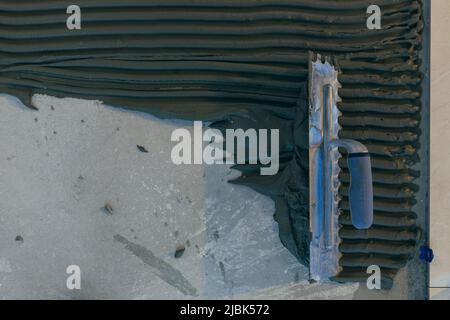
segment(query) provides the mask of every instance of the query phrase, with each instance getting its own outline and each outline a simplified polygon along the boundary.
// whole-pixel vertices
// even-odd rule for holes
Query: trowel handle
[[[350,173],[350,180],[349,199],[352,224],[358,229],[366,229],[370,228],[373,222],[373,188],[372,183],[371,160],[368,152],[361,153],[348,153],[348,166]]]
[[[370,228],[373,222],[373,195],[372,176],[370,155],[366,147],[361,143],[357,141],[349,139],[337,139],[330,143],[332,148],[336,147],[340,147],[345,149],[348,155],[348,166],[350,173],[350,180],[349,199],[352,223],[355,228],[360,229],[366,229]]]

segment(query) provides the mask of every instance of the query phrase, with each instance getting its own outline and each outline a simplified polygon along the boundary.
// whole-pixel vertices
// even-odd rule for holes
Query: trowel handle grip
[[[366,229],[370,228],[373,222],[373,188],[372,183],[371,160],[368,152],[361,153],[348,153],[348,166],[350,173],[350,180],[349,199],[352,223],[357,229]]]

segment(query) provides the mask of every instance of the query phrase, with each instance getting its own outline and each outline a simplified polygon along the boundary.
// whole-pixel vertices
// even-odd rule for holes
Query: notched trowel
[[[358,229],[367,229],[371,227],[373,220],[373,194],[371,164],[370,156],[366,147],[357,141],[346,139],[339,139],[340,126],[338,120],[341,113],[338,109],[337,104],[340,100],[338,93],[340,86],[338,79],[338,72],[328,60],[322,61],[321,56],[310,59],[309,74],[309,154],[310,176],[309,184],[310,190],[310,230],[311,234],[310,251],[310,277],[316,281],[326,280],[337,275],[340,271],[339,262],[340,257],[339,246],[339,199],[338,191],[340,184],[338,176],[340,171],[338,162],[341,155],[340,150],[344,150],[348,155],[348,166],[351,178],[349,197],[352,225]]]

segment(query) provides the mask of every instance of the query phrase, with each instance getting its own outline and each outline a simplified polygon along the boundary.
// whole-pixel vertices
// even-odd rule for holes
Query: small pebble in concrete
[[[108,214],[112,215],[114,211],[113,207],[110,205],[112,204],[106,203],[104,207],[103,206],[103,211]]]
[[[138,150],[144,153],[148,153],[148,151],[145,147],[138,145],[137,146]]]
[[[22,236],[18,235],[15,237],[15,241],[21,244],[22,242],[23,244],[24,240]]]
[[[185,251],[185,246],[183,245],[181,245],[177,247],[174,255],[175,258],[179,258],[182,257]]]

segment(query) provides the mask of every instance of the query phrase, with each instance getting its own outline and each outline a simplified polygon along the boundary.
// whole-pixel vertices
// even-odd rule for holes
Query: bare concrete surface
[[[430,223],[431,245],[434,252],[435,258],[430,267],[430,295],[432,299],[450,299],[450,150],[448,146],[450,138],[450,65],[449,61],[450,51],[449,31],[450,27],[450,0],[432,0],[431,37],[432,42],[431,53],[431,179]]]
[[[273,221],[274,204],[270,199],[245,187],[232,185],[225,181],[237,174],[227,166],[174,165],[169,157],[174,143],[169,140],[173,130],[182,126],[192,131],[192,122],[162,121],[147,115],[109,107],[99,102],[66,98],[62,99],[39,95],[32,98],[39,111],[28,110],[15,97],[0,95],[0,272],[0,299],[176,299],[217,298],[330,299],[351,298],[358,285],[308,284],[308,269],[300,265],[279,242],[277,224]],[[81,290],[69,290],[66,285],[68,265],[78,265],[81,269]],[[184,248],[180,257],[175,258],[175,250]]]
[[[202,260],[194,248],[204,244],[203,203],[199,197],[204,187],[201,167],[176,167],[170,161],[170,125],[161,123],[151,126],[145,117],[110,109],[98,103],[71,99],[57,99],[37,96],[35,102],[40,111],[28,111],[11,97],[1,97],[1,143],[2,156],[0,160],[0,249],[2,265],[0,276],[0,298],[138,298],[150,295],[156,298],[180,298],[200,295],[203,279],[197,275],[203,271]],[[82,290],[69,291],[66,287],[66,268],[70,265],[79,265],[82,272]],[[176,247],[189,241],[191,246],[180,259],[173,258]],[[152,153],[141,153],[136,145],[146,146]],[[108,204],[113,210],[111,214],[101,208]]]

